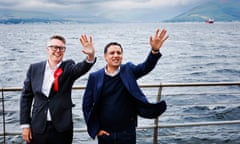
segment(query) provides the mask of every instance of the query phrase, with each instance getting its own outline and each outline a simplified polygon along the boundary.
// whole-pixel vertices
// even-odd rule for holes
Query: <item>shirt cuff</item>
[[[88,63],[92,63],[90,64],[94,63],[96,58],[95,58],[91,61],[89,61],[86,57],[86,62]]]
[[[28,124],[25,124],[21,125],[22,130],[24,128],[30,128],[30,125]]]

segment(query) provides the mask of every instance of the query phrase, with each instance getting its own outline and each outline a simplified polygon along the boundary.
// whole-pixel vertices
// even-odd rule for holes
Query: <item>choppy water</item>
[[[154,70],[146,76],[139,80],[139,83],[174,83],[197,82],[223,82],[240,81],[240,22],[233,22],[231,23],[216,23],[212,24],[198,23],[160,23],[146,24],[142,23],[126,24],[40,24],[8,25],[0,25],[0,85],[2,87],[21,87],[28,67],[30,63],[36,62],[48,58],[45,49],[47,39],[54,34],[60,34],[66,37],[67,41],[67,50],[65,55],[65,59],[73,59],[77,61],[81,60],[85,57],[81,52],[81,48],[78,37],[82,34],[92,35],[96,52],[97,62],[91,70],[94,71],[104,66],[103,52],[103,48],[109,41],[116,41],[121,43],[124,48],[124,62],[131,61],[136,64],[143,61],[150,49],[149,44],[149,36],[154,34],[156,28],[166,28],[170,37],[161,50],[163,56]],[[215,88],[169,88],[163,91],[167,95],[175,95],[172,97],[165,96],[162,98],[166,100],[169,106],[167,111],[160,119],[159,123],[170,123],[216,121],[223,120],[240,120],[240,96],[239,87],[217,87]],[[159,138],[159,142],[167,144],[189,143],[190,144],[201,143],[240,143],[240,134],[235,132],[240,130],[239,125],[229,125],[225,126],[196,127],[160,129],[159,135],[164,135]],[[6,119],[9,126],[8,131],[20,131],[18,123],[18,112],[8,112]],[[138,131],[138,144],[147,144],[152,143],[152,130]],[[18,109],[19,100],[9,101],[8,100],[19,98],[20,94],[18,92],[6,94],[7,99],[6,101],[8,109]],[[80,128],[85,127],[81,114],[80,109],[74,109],[74,118],[75,127]],[[86,143],[91,144],[97,142],[90,140],[87,134],[75,135],[74,143]],[[76,81],[75,85],[85,85],[87,80],[88,74]],[[7,138],[9,143],[21,143],[19,136]],[[152,124],[153,120],[142,120],[141,117],[139,123],[145,125]],[[150,101],[155,101],[155,96],[149,96]],[[80,93],[74,93],[73,97],[79,97]],[[76,100],[77,105],[81,105],[81,100]],[[212,106],[206,105],[210,103],[216,104]],[[223,131],[231,131],[228,133],[223,133]],[[193,96],[193,92],[198,94]],[[230,105],[227,103],[235,103]]]

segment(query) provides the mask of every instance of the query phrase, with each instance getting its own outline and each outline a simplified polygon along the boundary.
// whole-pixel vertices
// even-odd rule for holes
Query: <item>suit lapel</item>
[[[45,61],[41,63],[40,62],[39,71],[39,83],[38,87],[39,85],[38,90],[41,91],[42,91],[42,88],[44,76],[46,64],[46,61]]]
[[[130,76],[129,78],[126,71],[126,65],[125,68],[122,64],[121,66],[120,71],[120,77],[126,89],[130,92],[131,92],[129,85],[131,85],[129,83],[131,80]]]
[[[100,70],[98,74],[97,74],[95,79],[94,80],[97,85],[96,90],[96,96],[95,97],[96,101],[98,101],[101,93],[102,91],[103,84],[104,80],[104,72],[105,74],[104,69],[103,69],[101,70]]]
[[[122,67],[121,65],[120,73],[120,77],[125,87],[132,96],[139,100],[143,102],[146,102],[147,100],[139,87],[135,79],[134,80],[134,75],[132,75],[132,73],[127,70],[127,65],[123,65]]]

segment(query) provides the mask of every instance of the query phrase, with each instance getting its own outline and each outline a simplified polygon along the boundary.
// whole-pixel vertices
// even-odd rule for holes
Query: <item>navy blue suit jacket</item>
[[[63,61],[60,67],[63,71],[61,75],[59,76],[58,81],[59,91],[55,92],[52,86],[49,96],[44,95],[42,92],[42,87],[46,62],[46,61],[41,62],[33,64],[31,64],[28,70],[21,96],[20,105],[20,124],[30,124],[32,131],[36,133],[43,133],[46,126],[47,118],[47,111],[49,108],[53,124],[58,131],[61,132],[73,129],[72,114],[72,107],[73,105],[71,97],[71,91],[75,80],[84,74],[89,71],[89,70],[95,62],[93,63],[88,63],[85,61],[75,64],[75,62],[71,60],[66,60],[68,61]],[[34,103],[32,104],[34,98]],[[31,107],[33,108],[31,112]]]
[[[161,54],[154,54],[150,53],[147,58],[143,63],[136,65],[129,63],[121,65],[120,70],[120,77],[124,85],[130,94],[132,96],[135,98],[138,104],[136,110],[137,108],[138,115],[139,115],[145,118],[154,118],[162,114],[166,109],[166,105],[165,101],[163,101],[153,104],[148,102],[147,98],[146,97],[140,89],[137,83],[137,79],[144,75],[148,73],[154,68],[157,63],[158,60],[161,56]],[[90,74],[89,77],[85,93],[84,92],[83,102],[82,106],[85,120],[87,127],[89,135],[94,139],[100,129],[98,116],[97,111],[99,104],[104,79],[104,73],[105,73],[104,69],[100,69],[100,70]]]

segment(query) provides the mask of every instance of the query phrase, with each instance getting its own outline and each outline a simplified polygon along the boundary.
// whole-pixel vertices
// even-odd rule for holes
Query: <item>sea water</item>
[[[138,80],[139,84],[181,83],[214,82],[240,82],[240,22],[219,23],[217,22],[213,24],[199,23],[133,23],[81,24],[30,24],[8,25],[0,25],[0,87],[22,87],[26,72],[30,64],[47,59],[46,45],[49,37],[56,34],[63,35],[67,40],[65,56],[64,59],[74,59],[76,62],[84,60],[86,56],[81,52],[82,48],[79,41],[79,37],[83,34],[93,37],[93,42],[96,52],[97,62],[89,72],[76,81],[74,85],[85,85],[87,81],[89,73],[97,70],[105,66],[105,61],[103,57],[103,50],[105,45],[110,42],[115,41],[121,43],[124,49],[123,54],[123,64],[129,61],[135,64],[142,63],[150,51],[149,37],[154,35],[157,28],[161,29],[165,28],[168,32],[169,38],[164,44],[161,49],[162,56],[154,70],[145,76]],[[165,90],[166,96],[161,97],[168,103],[168,109],[159,119],[159,124],[166,123],[201,122],[207,121],[240,120],[240,108],[239,87],[232,87],[223,88],[221,87],[211,88],[169,88]],[[191,144],[202,143],[210,143],[214,144],[225,143],[240,143],[240,134],[235,132],[240,130],[238,125],[230,125],[226,126],[215,126],[159,129],[159,135],[164,135],[159,137],[159,143],[167,144],[172,143],[187,143]],[[7,130],[19,132],[21,131],[19,124],[19,102],[20,92],[5,94],[6,109],[16,109],[16,112],[10,112],[6,113]],[[75,128],[85,128],[85,125],[82,114],[81,109],[82,92],[74,92],[73,97],[79,100],[73,99],[78,108],[73,109]],[[152,144],[153,130],[139,130],[137,134],[137,143],[142,144]],[[74,143],[89,144],[94,144],[97,140],[91,140],[86,133],[74,134]],[[20,136],[7,137],[7,143],[23,143]],[[139,125],[146,125],[153,124],[153,120],[146,120],[139,117]],[[150,101],[155,101],[156,97],[146,92]],[[210,106],[205,104],[217,102],[219,104]],[[225,130],[230,133],[221,133]],[[228,105],[228,103],[234,103],[234,105]],[[210,95],[207,91],[211,91]],[[194,93],[199,93],[194,96]]]

